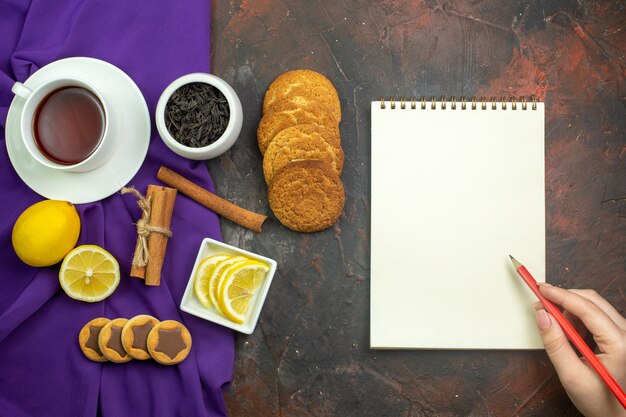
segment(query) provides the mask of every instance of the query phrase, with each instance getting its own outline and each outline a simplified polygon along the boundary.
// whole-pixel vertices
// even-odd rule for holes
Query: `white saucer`
[[[6,121],[6,144],[11,163],[19,176],[32,190],[49,199],[66,200],[76,204],[93,202],[106,198],[119,190],[131,180],[140,168],[146,156],[150,140],[150,116],[144,97],[134,81],[120,69],[102,60],[81,57],[63,59],[44,66],[32,75],[24,84],[31,89],[38,87],[45,79],[56,76],[75,76],[89,82],[110,100],[118,118],[119,147],[108,162],[91,171],[78,173],[55,170],[41,165],[30,156],[23,143],[20,128],[20,118],[25,100],[15,96],[11,104]]]

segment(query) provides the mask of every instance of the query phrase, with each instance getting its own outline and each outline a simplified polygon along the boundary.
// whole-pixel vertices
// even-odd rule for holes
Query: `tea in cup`
[[[75,78],[57,78],[46,82],[32,90],[19,82],[14,84],[12,91],[18,96],[26,100],[21,118],[20,128],[25,147],[34,159],[43,165],[53,169],[80,172],[88,171],[97,168],[111,157],[115,148],[115,139],[111,134],[110,110],[102,96],[93,86],[86,82]]]

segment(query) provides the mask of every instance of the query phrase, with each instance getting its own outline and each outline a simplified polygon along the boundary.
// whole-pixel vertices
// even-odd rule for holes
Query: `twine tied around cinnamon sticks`
[[[126,187],[122,190],[122,194],[131,194],[138,198],[137,202],[142,211],[141,219],[137,221],[137,241],[131,269],[130,276],[145,280],[145,285],[152,286],[160,285],[161,273],[169,239],[172,235],[170,228],[177,191],[171,188],[154,185],[148,185],[145,197],[132,187]]]
[[[142,211],[142,217],[136,222],[137,234],[137,243],[132,261],[132,265],[141,268],[145,267],[149,262],[148,239],[150,233],[158,233],[163,235],[168,238],[172,237],[172,232],[168,228],[156,226],[150,224],[151,208],[151,196],[145,197],[137,190],[133,186],[129,187],[123,187],[120,194],[131,194],[137,197],[137,204]]]

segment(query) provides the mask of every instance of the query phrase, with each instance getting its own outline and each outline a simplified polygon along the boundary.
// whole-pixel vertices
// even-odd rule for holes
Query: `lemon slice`
[[[209,297],[213,306],[219,312],[223,314],[220,307],[218,299],[218,284],[222,279],[223,273],[227,271],[229,267],[242,262],[250,259],[244,256],[233,256],[229,259],[218,262],[210,278],[209,283]]]
[[[83,245],[77,247],[68,253],[62,262],[59,273],[59,278],[61,286],[68,296],[75,299],[88,302],[98,302],[108,297],[118,286],[120,279],[120,271],[118,262],[111,254],[99,246],[91,245]]]
[[[210,308],[211,306],[216,305],[211,301],[210,294],[210,282],[211,276],[217,265],[222,261],[230,259],[233,256],[226,254],[218,254],[209,257],[203,260],[198,267],[194,280],[194,292],[201,303],[205,306]]]
[[[269,270],[269,266],[264,263],[254,260],[250,260],[232,267],[225,275],[222,287],[219,296],[220,308],[227,317],[236,323],[243,324],[251,301],[257,288],[262,284]]]

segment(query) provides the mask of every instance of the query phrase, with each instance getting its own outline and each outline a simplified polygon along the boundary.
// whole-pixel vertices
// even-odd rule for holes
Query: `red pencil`
[[[586,359],[591,366],[598,374],[606,384],[624,408],[626,408],[626,394],[620,386],[609,373],[568,320],[564,317],[559,308],[546,298],[543,295],[540,291],[536,281],[530,273],[523,265],[510,255],[509,255],[514,266],[517,272],[523,279],[529,287],[538,298],[548,312],[554,317],[569,339]]]

